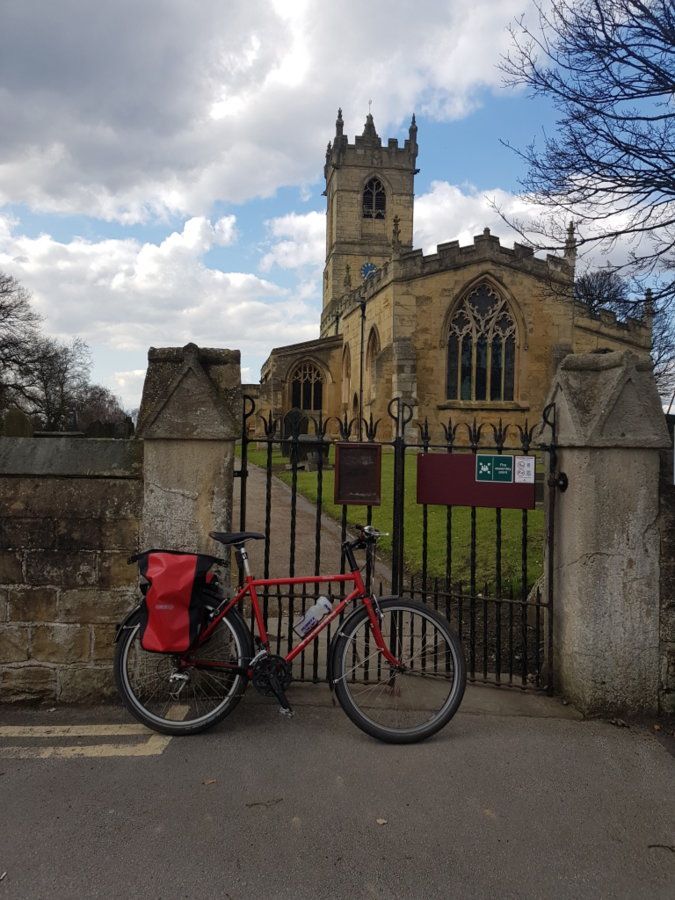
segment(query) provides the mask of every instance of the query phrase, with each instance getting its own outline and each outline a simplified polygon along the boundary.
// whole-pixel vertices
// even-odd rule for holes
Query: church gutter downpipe
[[[358,427],[359,441],[363,441],[363,390],[364,344],[366,311],[366,302],[363,297],[360,302],[361,315],[360,328],[360,356],[359,379],[359,423]]]

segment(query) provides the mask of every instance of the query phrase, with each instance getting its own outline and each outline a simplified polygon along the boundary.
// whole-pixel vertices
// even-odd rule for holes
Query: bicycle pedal
[[[280,706],[279,709],[279,714],[285,717],[290,719],[294,717],[295,713],[290,707],[286,707]]]

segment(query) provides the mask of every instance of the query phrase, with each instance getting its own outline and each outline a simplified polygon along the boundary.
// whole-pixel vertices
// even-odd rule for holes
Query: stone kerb
[[[587,714],[656,712],[659,707],[660,675],[659,594],[660,551],[659,528],[659,450],[670,444],[649,358],[626,352],[570,355],[561,363],[546,402],[555,404],[559,469],[569,476],[569,488],[556,496],[554,564],[554,665],[557,688]]]
[[[176,549],[205,552],[222,555],[222,547],[207,537],[210,530],[228,530],[231,524],[234,465],[234,445],[241,432],[241,387],[239,351],[199,348],[192,343],[182,348],[151,348],[148,357],[148,367],[139,416],[137,433],[144,441],[144,495],[142,541],[145,547]]]

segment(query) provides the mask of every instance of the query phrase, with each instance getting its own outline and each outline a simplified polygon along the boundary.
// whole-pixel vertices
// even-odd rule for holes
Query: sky
[[[416,179],[414,246],[432,252],[437,243],[457,239],[464,245],[488,225],[508,246],[514,240],[492,205],[526,217],[529,211],[518,195],[521,161],[503,142],[523,147],[555,123],[554,109],[502,84],[498,61],[509,46],[508,23],[532,10],[529,0],[350,0],[329,4],[315,0],[95,0],[0,0],[0,268],[29,288],[47,334],[66,340],[81,336],[93,352],[92,380],[110,387],[128,410],[138,406],[149,346],[196,344],[241,349],[243,381],[256,381],[271,347],[317,338],[321,304],[321,275],[325,253],[324,155],[340,105],[349,139],[362,132],[370,101],[379,136],[405,138],[413,111],[417,117],[420,172]]]

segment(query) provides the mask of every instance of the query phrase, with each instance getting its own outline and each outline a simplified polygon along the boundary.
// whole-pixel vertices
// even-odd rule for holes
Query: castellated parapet
[[[363,133],[355,136],[354,143],[350,145],[348,136],[343,133],[343,121],[340,109],[336,123],[336,136],[328,145],[324,170],[324,177],[328,184],[332,169],[347,165],[366,166],[373,165],[386,168],[400,168],[408,171],[415,168],[418,151],[417,138],[417,127],[413,116],[408,137],[401,148],[397,138],[389,138],[385,146],[375,128],[373,116],[368,114]]]
[[[496,263],[533,276],[540,280],[556,284],[561,292],[568,298],[575,270],[565,257],[549,255],[544,259],[535,256],[532,248],[515,242],[513,249],[500,245],[500,237],[491,235],[489,228],[485,228],[482,234],[474,236],[472,244],[463,246],[456,240],[438,244],[436,252],[425,255],[421,249],[403,251],[395,254],[354,290],[340,297],[325,308],[322,318],[322,334],[331,334],[331,327],[338,316],[347,314],[363,300],[367,301],[393,281],[411,280],[480,263]],[[614,327],[624,327],[612,314]]]

